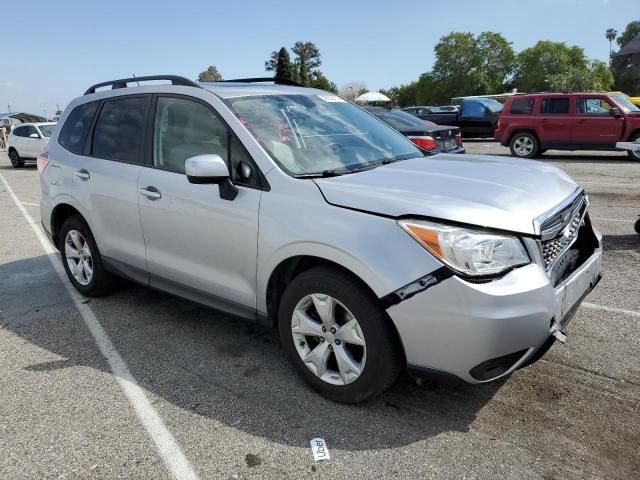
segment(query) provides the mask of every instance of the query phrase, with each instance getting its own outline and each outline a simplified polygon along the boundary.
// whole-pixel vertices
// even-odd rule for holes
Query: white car
[[[56,122],[43,122],[41,123],[28,123],[20,124],[14,127],[9,135],[7,144],[9,157],[14,168],[19,168],[23,167],[26,161],[35,161],[38,155],[45,150],[47,144],[56,127]]]

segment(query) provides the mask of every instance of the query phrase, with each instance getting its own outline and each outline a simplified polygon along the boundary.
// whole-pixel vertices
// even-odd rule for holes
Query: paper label
[[[318,95],[318,97],[326,102],[340,102],[344,103],[346,101],[345,100],[337,96],[333,95]]]
[[[315,438],[310,441],[313,457],[316,462],[325,460],[329,460],[330,458],[329,452],[324,439],[320,438]]]

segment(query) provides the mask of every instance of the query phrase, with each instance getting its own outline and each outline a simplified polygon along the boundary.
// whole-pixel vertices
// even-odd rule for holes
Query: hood
[[[327,201],[333,205],[395,217],[416,215],[527,234],[536,234],[533,220],[556,206],[569,197],[578,187],[570,177],[558,168],[541,162],[477,155],[440,154],[432,157],[417,158],[398,162],[357,173],[315,180]]]

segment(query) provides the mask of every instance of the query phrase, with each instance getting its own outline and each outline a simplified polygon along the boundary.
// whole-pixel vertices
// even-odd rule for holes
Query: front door
[[[138,181],[140,212],[146,245],[146,255],[151,285],[238,314],[246,314],[256,307],[256,266],[259,206],[261,194],[257,168],[233,133],[207,103],[189,97],[179,96],[157,96],[153,117],[152,164],[143,168]],[[185,160],[200,154],[219,154],[231,167],[231,177],[239,191],[237,197],[230,201],[220,197],[218,184],[190,184],[185,174]],[[244,168],[234,168],[241,161]],[[242,178],[235,171],[242,171]]]
[[[621,137],[624,124],[624,118],[610,115],[610,110],[613,106],[608,102],[604,96],[595,95],[576,97],[576,120],[572,129],[573,143],[584,148],[614,148],[615,144]]]

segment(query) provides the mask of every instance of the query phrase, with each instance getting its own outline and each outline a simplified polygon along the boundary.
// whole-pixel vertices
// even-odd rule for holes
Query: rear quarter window
[[[65,148],[73,153],[80,155],[83,153],[84,146],[89,132],[90,127],[99,102],[90,102],[78,106],[74,108],[67,118],[62,128],[58,137],[58,143]]]
[[[569,114],[569,98],[564,97],[558,98],[553,98],[549,97],[543,99],[541,105],[540,112],[543,114]]]
[[[510,110],[510,114],[529,114],[533,113],[534,106],[535,100],[533,99],[517,99],[513,101]]]

